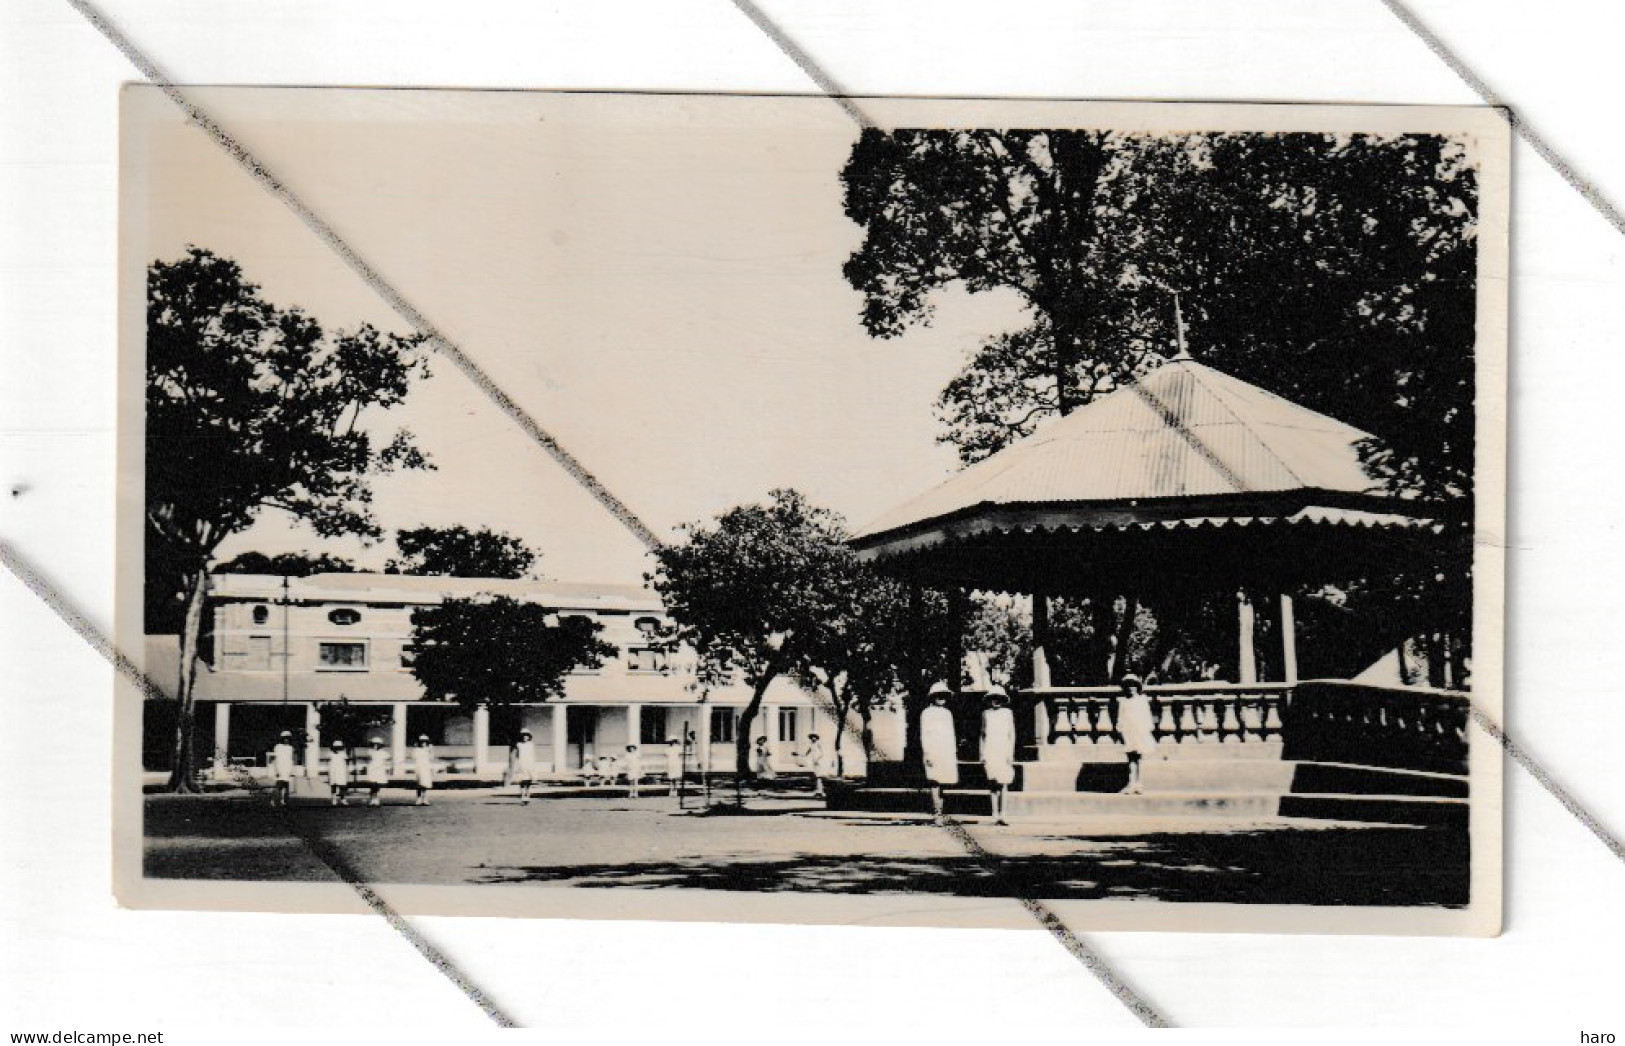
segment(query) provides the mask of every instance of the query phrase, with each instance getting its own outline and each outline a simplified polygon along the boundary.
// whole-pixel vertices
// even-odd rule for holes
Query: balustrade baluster
[[[1283,729],[1281,710],[1283,695],[1276,694],[1265,698],[1264,719],[1264,732],[1266,737],[1273,736],[1278,737],[1282,735]]]
[[[1190,737],[1194,741],[1199,739],[1199,729],[1196,717],[1196,698],[1182,702],[1177,710],[1176,725],[1176,737],[1182,744],[1186,737]]]

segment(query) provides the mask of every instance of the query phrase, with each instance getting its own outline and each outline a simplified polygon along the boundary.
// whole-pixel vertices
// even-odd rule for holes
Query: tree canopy
[[[383,333],[365,323],[352,332],[330,332],[300,309],[268,302],[235,262],[194,246],[178,261],[155,261],[148,268],[145,413],[148,585],[185,594],[172,788],[193,788],[192,689],[210,563],[224,538],[247,528],[265,509],[280,509],[324,536],[355,534],[374,540],[382,534],[371,512],[370,476],[388,469],[429,467],[410,434],[403,430],[380,442],[362,415],[401,405],[413,383],[428,373],[420,336]]]
[[[396,541],[399,557],[390,559],[385,568],[386,573],[517,579],[529,576],[541,555],[517,537],[485,527],[474,529],[459,525],[447,527],[423,527],[397,530]]]
[[[978,348],[937,401],[944,434],[966,462],[978,461],[1029,432],[1047,416],[1068,414],[1176,350],[1172,293],[1180,292],[1190,352],[1210,364],[1377,435],[1365,454],[1373,478],[1411,494],[1442,498],[1471,494],[1477,178],[1460,141],[1433,135],[1207,133],[1160,137],[1101,131],[868,129],[843,169],[846,214],[865,230],[865,240],[844,266],[846,278],[863,296],[862,323],[879,339],[931,322],[935,292],[956,284],[972,292],[1013,289],[1026,304],[1027,326],[995,335]]]
[[[431,700],[456,702],[466,707],[542,702],[563,695],[566,675],[575,670],[595,668],[618,653],[616,647],[598,638],[603,626],[581,615],[559,615],[544,606],[500,596],[481,596],[468,599],[448,599],[437,605],[414,609],[410,669]]]
[[[352,573],[357,571],[356,565],[348,559],[326,553],[314,553],[306,551],[268,555],[257,551],[248,551],[213,567],[213,573],[229,573],[275,575],[294,577],[306,577],[321,573]]]
[[[825,624],[839,617],[848,595],[841,582],[854,561],[840,516],[813,505],[795,490],[774,490],[766,504],[739,506],[718,516],[712,524],[689,524],[681,528],[679,539],[655,550],[656,570],[648,579],[662,598],[674,626],[675,639],[691,647],[697,655],[697,684],[705,689],[739,679],[752,688],[752,698],[742,712],[736,740],[737,766],[742,770],[750,765],[751,724],[773,679],[795,674],[807,661]]]

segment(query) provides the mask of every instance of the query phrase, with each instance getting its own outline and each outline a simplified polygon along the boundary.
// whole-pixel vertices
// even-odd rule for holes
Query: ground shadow
[[[1333,829],[1304,832],[1238,832],[1220,835],[1156,834],[1130,838],[1064,837],[1082,851],[1061,855],[987,857],[799,855],[781,860],[721,854],[701,858],[608,865],[554,865],[491,869],[472,881],[483,883],[533,883],[586,887],[680,888],[764,892],[879,893],[932,893],[965,896],[1055,899],[1150,899],[1191,902],[1460,907],[1469,902],[1468,846],[1466,833],[1445,829]]]

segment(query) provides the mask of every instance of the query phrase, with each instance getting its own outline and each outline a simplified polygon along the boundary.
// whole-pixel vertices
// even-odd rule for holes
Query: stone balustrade
[[[1165,685],[1147,688],[1159,744],[1229,744],[1282,743],[1282,758],[1309,762],[1336,762],[1455,774],[1466,773],[1469,698],[1458,692],[1412,687],[1384,687],[1341,681],[1309,681],[1297,683],[1209,683]],[[1058,687],[1024,693],[1019,703],[1035,710],[1033,741],[1051,746],[1116,744],[1122,741],[1117,725],[1119,691],[1113,687]]]
[[[1249,743],[1281,741],[1292,687],[1281,683],[1236,684],[1217,682],[1155,686],[1147,689],[1155,725],[1155,735],[1159,743]],[[1040,703],[1048,724],[1046,742],[1051,745],[1120,743],[1122,738],[1117,728],[1119,691],[1117,687],[1057,687],[1031,693],[1030,698]]]
[[[1302,682],[1296,687],[1286,717],[1284,758],[1320,762],[1338,762],[1455,774],[1467,772],[1469,697],[1459,692],[1410,687],[1382,687],[1339,681]]]

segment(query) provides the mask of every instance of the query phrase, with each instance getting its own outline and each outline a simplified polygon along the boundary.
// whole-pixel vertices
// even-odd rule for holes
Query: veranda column
[[[1251,684],[1257,682],[1257,672],[1255,646],[1255,610],[1245,590],[1237,590],[1238,608],[1238,683]]]
[[[1051,687],[1051,677],[1047,654],[1050,636],[1049,596],[1043,592],[1033,592],[1032,597],[1032,632],[1034,645],[1032,658],[1033,684],[1035,699],[1033,709],[1035,742],[1041,746],[1050,741],[1051,721],[1048,700],[1043,693]]]
[[[220,702],[215,707],[214,717],[213,762],[214,772],[217,779],[224,778],[228,771],[229,763],[229,739],[231,706],[229,702]]]
[[[321,764],[321,746],[319,716],[316,706],[313,701],[305,706],[305,728],[306,736],[305,759],[305,777],[314,779],[319,775]]]
[[[699,772],[708,773],[710,769],[711,741],[711,706],[702,702],[697,706],[695,727],[696,737],[696,750]]]
[[[626,709],[627,735],[627,744],[636,744],[641,746],[641,704],[627,704]]]
[[[483,775],[488,769],[488,754],[490,727],[490,710],[488,704],[480,704],[474,710],[472,720],[472,731],[474,774]]]
[[[1282,643],[1283,665],[1283,681],[1294,685],[1298,680],[1298,668],[1295,626],[1295,617],[1293,599],[1291,595],[1283,593],[1279,596],[1280,609],[1280,630]]]
[[[554,704],[549,707],[549,717],[553,767],[554,774],[559,775],[567,772],[568,756],[567,706],[560,704]]]
[[[406,775],[407,744],[407,703],[394,703],[393,708],[391,735],[391,755],[392,775],[398,777]]]

